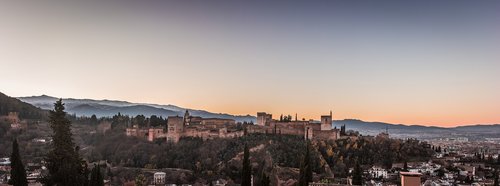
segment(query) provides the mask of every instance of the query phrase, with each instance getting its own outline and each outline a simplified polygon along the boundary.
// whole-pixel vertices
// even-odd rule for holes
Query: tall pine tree
[[[312,181],[312,168],[310,162],[310,149],[309,140],[307,140],[306,143],[306,147],[305,154],[300,166],[299,185],[300,186],[308,186],[310,181],[311,183]]]
[[[251,167],[249,159],[249,150],[247,145],[245,143],[244,150],[243,164],[242,171],[242,181],[241,186],[251,186]]]
[[[53,131],[52,138],[51,148],[46,158],[47,166],[49,173],[43,180],[46,185],[66,185],[83,186],[85,183],[87,178],[85,174],[84,163],[80,157],[78,151],[78,149],[73,142],[71,130],[71,122],[67,119],[64,105],[61,98],[54,105],[54,110],[50,111],[49,120],[50,126]]]
[[[26,172],[20,156],[19,151],[17,139],[14,139],[14,140],[12,144],[12,151],[10,159],[11,163],[11,172],[10,170],[11,176],[11,180],[10,178],[9,183],[10,185],[19,186],[25,186],[29,185],[27,183]]]
[[[104,182],[102,173],[100,171],[100,166],[96,164],[95,164],[93,169],[92,169],[90,177],[89,186],[104,186]]]

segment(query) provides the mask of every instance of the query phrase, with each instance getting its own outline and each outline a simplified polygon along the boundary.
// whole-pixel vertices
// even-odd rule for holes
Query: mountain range
[[[125,101],[63,98],[67,112],[79,116],[90,116],[94,114],[99,117],[105,117],[112,116],[118,113],[133,116],[141,114],[147,116],[155,115],[164,117],[180,115],[181,117],[187,109],[192,115],[207,118],[218,118],[233,119],[240,122],[247,121],[255,122],[257,117],[250,115],[234,115],[222,113],[213,113],[208,111],[185,108],[173,105],[165,105],[145,103],[133,103]],[[424,138],[456,136],[474,136],[479,133],[482,137],[500,137],[500,124],[486,125],[476,125],[460,126],[448,128],[442,127],[417,125],[395,124],[380,122],[370,122],[354,119],[345,119],[343,120],[334,120],[333,126],[339,128],[344,125],[350,130],[358,131],[362,134],[367,135],[375,135],[381,132],[388,132],[397,137],[409,137]],[[51,110],[55,101],[59,99],[51,96],[43,95],[41,96],[17,97],[23,102],[28,103],[44,110]]]
[[[173,105],[166,105],[143,103],[133,103],[125,101],[107,100],[78,99],[70,98],[63,98],[63,101],[66,107],[66,111],[70,114],[74,114],[77,116],[90,116],[95,114],[98,117],[107,117],[115,115],[119,113],[123,115],[135,116],[141,114],[147,117],[153,115],[165,117],[172,116],[183,116],[186,110],[188,110],[192,116],[200,116],[206,118],[216,118],[233,119],[241,122],[245,121],[249,122],[251,121],[255,122],[255,117],[250,115],[241,116],[239,115],[233,115],[222,113],[214,113],[202,110],[184,108]],[[53,109],[53,105],[59,98],[43,95],[41,96],[19,97],[17,99],[43,109],[48,110]]]

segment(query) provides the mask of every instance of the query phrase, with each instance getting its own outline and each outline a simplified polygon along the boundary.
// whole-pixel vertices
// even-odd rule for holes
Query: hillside
[[[250,122],[251,121],[255,122],[255,117],[250,115],[242,116],[219,113],[213,113],[208,111],[184,108],[173,105],[166,105],[143,103],[133,103],[124,101],[108,100],[77,99],[72,98],[64,98],[63,101],[66,107],[66,111],[70,114],[74,114],[78,116],[90,116],[94,114],[99,117],[107,117],[112,116],[118,113],[133,116],[141,114],[148,117],[154,115],[166,117],[179,115],[182,116],[187,109],[192,115],[206,118],[219,118],[232,119],[243,122],[244,121]],[[54,103],[58,98],[45,95],[40,96],[20,97],[18,99],[43,109],[52,109]]]
[[[46,111],[36,107],[30,104],[23,102],[18,99],[11,97],[8,96],[0,92],[0,115],[6,115],[10,112],[18,112],[21,119],[41,119],[45,117],[47,113]]]

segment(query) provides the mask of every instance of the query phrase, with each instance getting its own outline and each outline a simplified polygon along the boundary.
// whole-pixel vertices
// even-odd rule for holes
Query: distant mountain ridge
[[[362,134],[367,135],[376,135],[382,132],[388,132],[392,137],[407,138],[414,138],[425,139],[436,138],[459,137],[465,137],[473,139],[495,138],[500,137],[500,124],[478,125],[459,126],[447,128],[443,127],[415,125],[393,124],[381,122],[370,122],[353,119],[345,119],[343,120],[337,120],[333,122],[333,126],[339,128],[343,125],[345,125],[347,130],[351,130],[358,131]]]
[[[212,113],[208,111],[184,108],[173,105],[165,105],[145,103],[133,103],[125,101],[107,100],[80,99],[70,98],[63,98],[66,107],[66,111],[71,114],[74,114],[78,116],[90,116],[94,114],[99,117],[107,117],[112,116],[118,113],[133,116],[141,114],[147,116],[155,115],[165,117],[178,115],[183,116],[185,111],[189,109],[190,115],[199,116],[206,118],[216,118],[233,119],[241,122],[245,121],[250,122],[250,121],[255,122],[256,118],[250,115],[241,116],[222,113]],[[19,100],[33,105],[42,109],[51,110],[54,104],[59,98],[44,95],[39,96],[18,97]]]
[[[500,124],[459,126],[448,128],[433,126],[412,125],[400,124],[395,124],[380,122],[370,122],[354,119],[346,119],[342,120],[335,120],[331,126],[339,128],[345,124],[348,130],[354,130],[366,135],[375,135],[381,132],[387,131],[395,136],[404,137],[440,136],[456,136],[456,134],[476,133],[493,134],[489,136],[500,136]],[[99,117],[105,117],[112,116],[118,113],[133,116],[141,114],[147,116],[155,115],[164,117],[173,116],[183,116],[186,109],[175,105],[165,105],[145,103],[133,103],[124,101],[64,98],[63,101],[65,103],[67,112],[79,116],[90,116],[94,114]],[[207,118],[218,118],[233,119],[240,122],[247,121],[251,121],[255,123],[257,117],[250,115],[241,116],[219,113],[212,113],[208,111],[192,109],[187,109],[192,115]],[[51,110],[55,101],[59,99],[51,96],[44,95],[40,96],[20,97],[18,99],[24,102],[28,103],[45,110]]]

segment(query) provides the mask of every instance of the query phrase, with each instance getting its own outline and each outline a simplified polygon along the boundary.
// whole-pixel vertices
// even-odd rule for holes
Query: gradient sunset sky
[[[46,94],[57,97],[108,99],[165,104],[232,114],[253,114],[261,110],[278,116],[282,113],[315,119],[333,109],[335,119],[354,118],[369,121],[446,126],[500,123],[500,1],[423,0],[419,1],[247,1],[129,1],[83,2],[44,1],[3,1],[0,5],[0,91],[10,96],[26,96]]]

